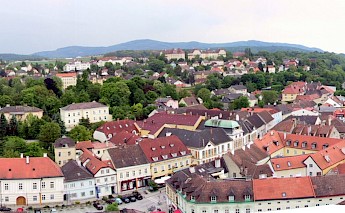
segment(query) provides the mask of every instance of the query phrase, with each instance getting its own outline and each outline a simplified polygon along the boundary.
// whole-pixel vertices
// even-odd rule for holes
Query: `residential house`
[[[187,97],[183,98],[179,101],[179,104],[184,104],[186,107],[199,105],[200,103],[197,99],[196,97],[192,96],[191,97]]]
[[[172,135],[172,136],[165,137],[153,139],[145,139],[139,143],[139,144],[147,159],[150,162],[152,179],[156,179],[164,177],[170,175],[179,170],[186,168],[188,168],[192,160],[192,156],[189,150],[177,136]]]
[[[158,108],[167,109],[165,108],[170,108],[177,109],[179,107],[179,103],[178,101],[171,98],[171,97],[168,97],[164,98],[159,98],[155,100],[155,106]]]
[[[96,192],[96,198],[102,198],[103,196],[107,196],[118,193],[117,188],[116,172],[110,160],[106,161],[102,161],[102,160],[96,157],[95,157],[93,153],[87,149],[83,148],[82,151],[83,152],[79,158],[80,162],[81,160],[81,165],[87,169],[93,176],[95,179],[96,186],[95,184]]]
[[[132,120],[126,119],[124,120],[110,121],[105,123],[96,129],[94,133],[93,134],[93,138],[101,142],[105,142],[105,141],[109,140],[117,134],[123,131],[135,134],[139,134],[139,126]]]
[[[190,115],[168,114],[164,112],[160,113],[157,113],[143,121],[138,121],[136,122],[140,128],[140,134],[141,136],[153,138],[157,137],[160,132],[166,127],[183,129],[190,130],[196,130],[196,129],[204,118],[202,116]]]
[[[274,171],[274,177],[284,178],[285,177],[294,177],[307,176],[307,167],[304,163],[305,159],[309,157],[309,155],[307,154],[302,155],[283,157],[278,157],[272,158],[270,159],[269,164]]]
[[[0,108],[0,114],[4,114],[4,115],[8,122],[9,122],[14,115],[18,121],[24,121],[30,114],[34,116],[37,116],[40,120],[43,116],[43,110],[36,107],[26,106],[14,106],[6,105],[6,107]]]
[[[56,140],[54,144],[55,161],[60,167],[67,163],[70,160],[75,160],[76,158],[76,152],[75,141],[68,137],[64,136],[63,137]]]
[[[85,168],[81,166],[80,161],[73,160],[69,160],[66,164],[62,166],[61,170],[62,170],[64,177],[64,200],[71,204],[77,201],[79,202],[83,200],[95,199],[96,195],[95,180],[92,174]]]
[[[84,62],[76,60],[75,61],[67,63],[63,68],[64,71],[66,72],[79,70],[83,70],[90,69],[91,64],[89,63],[91,62]]]
[[[228,88],[228,89],[231,93],[235,93],[245,95],[248,93],[246,86],[242,85],[233,85]]]
[[[88,102],[72,104],[68,105],[64,107],[60,108],[60,115],[61,119],[65,124],[66,130],[69,131],[74,127],[78,125],[81,119],[89,119],[90,124],[91,123],[96,123],[102,121],[111,121],[113,117],[109,113],[109,107],[100,103],[94,101],[92,102]]]
[[[301,109],[297,109],[293,111],[292,111],[291,115],[294,116],[319,116],[319,112],[318,112],[313,109],[303,108]]]
[[[76,86],[77,80],[77,73],[75,72],[70,72],[68,73],[57,73],[56,76],[57,77],[61,79],[63,88],[64,89],[68,88],[70,86]]]
[[[141,148],[137,143],[132,145],[126,145],[115,148],[108,149],[102,157],[102,161],[110,160],[114,166],[116,170],[117,182],[117,190],[119,193],[124,192],[128,190],[136,190],[140,188],[148,186],[148,182],[151,178],[151,173],[150,164]]]
[[[293,82],[293,83],[285,87],[283,91],[282,92],[282,102],[285,103],[292,102],[296,99],[298,95],[302,95],[305,93],[306,87],[306,83],[304,82]]]
[[[164,128],[164,130],[159,134],[158,138],[162,138],[173,135],[178,137],[183,143],[190,151],[192,155],[192,159],[191,164],[193,165],[206,163],[214,160],[218,158],[222,157],[222,155],[234,149],[233,141],[226,133],[223,129],[219,128],[209,128],[199,131],[193,131],[181,129],[169,128]]]
[[[18,206],[35,205],[61,204],[63,202],[64,180],[64,176],[59,166],[54,163],[45,153],[43,157],[32,157],[26,156],[25,159],[22,153],[20,158],[0,158],[0,175],[1,201],[1,205],[16,205]]]

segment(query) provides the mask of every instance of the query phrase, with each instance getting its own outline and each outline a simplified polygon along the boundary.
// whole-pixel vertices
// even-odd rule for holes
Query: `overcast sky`
[[[261,0],[140,0],[23,0],[0,0],[1,13],[0,38],[0,53],[14,53],[27,54],[47,50],[54,50],[58,48],[75,45],[82,46],[108,46],[137,39],[151,39],[170,42],[187,41],[195,41],[215,43],[239,41],[244,40],[256,40],[300,44],[311,47],[317,47],[327,51],[345,53],[345,0]]]

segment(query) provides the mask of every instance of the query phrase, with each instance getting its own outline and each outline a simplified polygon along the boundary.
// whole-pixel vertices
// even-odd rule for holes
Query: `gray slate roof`
[[[172,128],[164,128],[162,132],[157,136],[160,137],[165,137],[168,132],[172,134],[173,135],[175,135],[188,147],[202,148],[206,146],[209,141],[217,145],[220,144],[227,142],[232,140],[226,133],[223,128],[208,128],[201,131],[192,131],[180,129]]]
[[[103,107],[107,107],[106,105],[96,102],[86,102],[82,103],[79,103],[71,104],[61,108],[63,110],[70,110],[87,109]]]
[[[93,176],[87,169],[80,165],[79,167],[78,163],[74,160],[69,160],[64,166],[63,165],[61,169],[64,175],[66,183],[67,182],[77,181],[79,180],[92,179],[93,177]]]
[[[63,145],[67,145],[69,147],[74,147],[75,145],[75,141],[68,137],[64,136],[60,138],[58,138],[54,143],[54,147],[56,148],[60,148],[65,146]]]
[[[121,168],[139,165],[148,164],[149,162],[146,157],[140,146],[137,144],[133,145],[131,145],[114,148],[109,149],[107,150],[116,169],[117,168]]]
[[[26,113],[35,112],[39,112],[43,111],[43,110],[36,107],[26,106],[7,106],[9,107],[5,107],[0,109],[0,113]]]

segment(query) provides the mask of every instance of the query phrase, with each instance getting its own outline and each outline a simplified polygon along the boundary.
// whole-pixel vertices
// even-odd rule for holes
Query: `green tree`
[[[136,118],[137,119],[143,119],[144,114],[143,105],[141,103],[137,103],[139,104],[136,104],[131,107],[132,111],[132,113]]]
[[[242,96],[238,98],[233,101],[234,102],[230,104],[231,109],[236,109],[234,110],[238,109],[245,108],[249,107],[249,101],[247,97],[243,96]]]
[[[116,202],[112,202],[114,203],[108,205],[106,208],[106,212],[119,211],[118,204]]]
[[[86,118],[82,117],[79,121],[79,125],[86,127],[88,130],[91,126],[89,119],[90,118]]]
[[[25,153],[27,150],[27,146],[25,140],[22,139],[22,138],[15,136],[8,136],[10,137],[6,137],[4,141],[3,152],[4,157],[19,157],[20,155],[20,153]]]
[[[18,122],[15,116],[16,115],[12,115],[12,116],[9,122],[8,128],[7,135],[14,136],[18,134]]]
[[[42,148],[38,142],[33,142],[28,144],[27,145],[27,149],[25,153],[26,156],[37,157],[42,157],[44,152],[43,152]]]
[[[85,141],[93,139],[91,133],[85,126],[77,125],[68,133],[69,137],[76,141]]]
[[[151,59],[153,60],[149,60],[148,65],[150,70],[154,71],[155,72],[162,72],[164,67],[165,67],[165,62],[157,59]]]
[[[273,90],[266,90],[262,92],[262,98],[263,96],[262,102],[263,100],[264,104],[275,104],[273,103],[277,102],[279,96],[277,92]]]
[[[99,100],[104,103],[108,104],[111,106],[118,106],[125,105],[129,104],[129,97],[131,93],[127,85],[122,81],[120,81],[115,83],[110,83],[104,84],[101,90],[101,97],[103,97]]]
[[[1,113],[0,120],[0,139],[4,138],[7,134],[8,122],[6,118],[3,113]]]
[[[41,127],[38,139],[45,144],[42,145],[46,148],[49,148],[52,143],[56,141],[55,140],[61,137],[61,129],[59,125],[55,122],[50,122],[46,123],[42,126]]]
[[[197,94],[197,96],[203,100],[205,102],[209,100],[210,100],[211,94],[210,90],[207,89],[207,88],[203,88],[199,90]]]
[[[5,107],[7,104],[12,105],[14,104],[14,102],[10,96],[6,95],[0,95],[0,107]]]

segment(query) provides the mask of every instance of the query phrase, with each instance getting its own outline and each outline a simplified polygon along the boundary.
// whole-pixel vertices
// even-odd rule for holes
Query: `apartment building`
[[[62,83],[63,89],[65,89],[70,86],[76,86],[77,82],[77,73],[75,72],[70,72],[68,73],[57,73],[56,76],[57,77],[61,79]]]

